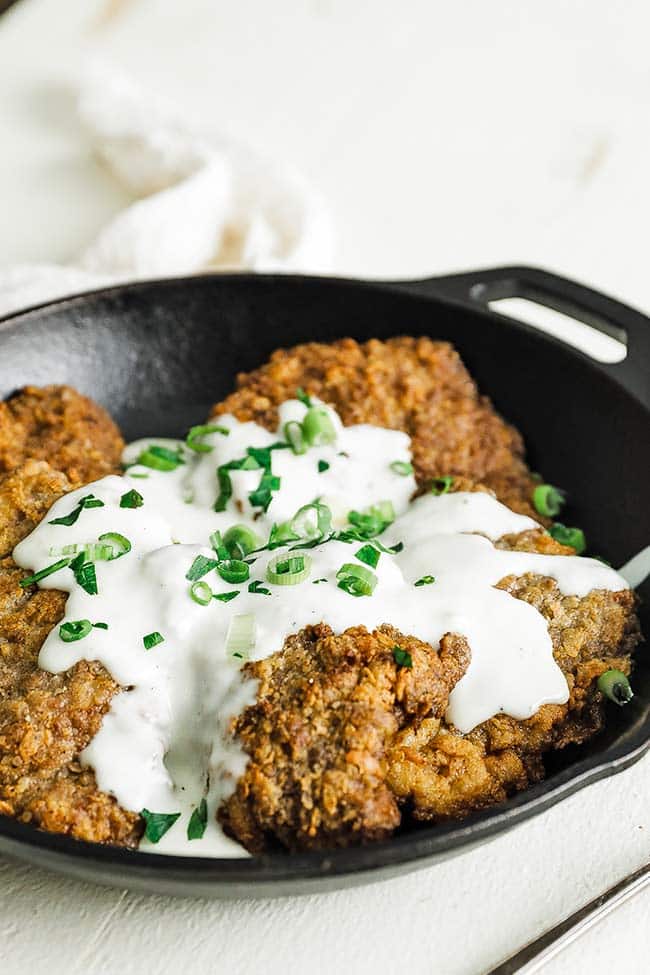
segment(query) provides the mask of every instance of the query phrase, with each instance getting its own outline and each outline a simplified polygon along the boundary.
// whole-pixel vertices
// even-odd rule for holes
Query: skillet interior
[[[231,390],[235,373],[259,365],[275,348],[315,339],[325,341],[348,335],[361,340],[407,334],[452,340],[482,391],[491,396],[498,410],[524,433],[531,466],[543,470],[545,478],[566,488],[573,502],[564,519],[585,529],[591,548],[618,566],[650,541],[650,508],[645,497],[650,458],[649,413],[636,399],[585,356],[528,327],[489,312],[427,295],[418,296],[387,286],[309,278],[236,275],[136,284],[56,303],[0,323],[0,397],[25,384],[69,383],[105,405],[129,439],[153,433],[179,435],[204,417],[210,404]],[[98,847],[37,832],[10,820],[0,820],[0,848],[93,879],[164,891],[227,896],[286,893],[349,882],[453,853],[535,813],[591,781],[625,766],[641,755],[650,737],[650,666],[641,649],[634,680],[637,697],[629,707],[611,712],[606,730],[582,748],[555,754],[547,779],[508,802],[455,825],[419,828],[382,844],[324,855],[278,856],[238,862],[160,857]],[[650,613],[642,607],[642,628],[650,633]]]

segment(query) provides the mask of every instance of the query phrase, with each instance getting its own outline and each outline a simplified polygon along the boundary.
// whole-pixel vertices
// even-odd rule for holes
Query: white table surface
[[[247,140],[276,158],[298,164],[322,190],[332,207],[339,233],[338,272],[356,275],[406,277],[508,262],[540,264],[574,276],[649,311],[648,249],[650,148],[650,68],[647,54],[650,14],[647,2],[503,0],[499,3],[366,0],[240,0],[236,4],[217,0],[25,0],[0,20],[0,263],[69,258],[125,200],[83,145],[64,82],[90,45],[217,127]],[[152,897],[76,883],[0,858],[0,956],[3,972],[95,973],[262,972],[430,973],[476,975],[646,860],[650,852],[650,757],[631,769],[591,788],[480,850],[406,877],[347,892],[278,901],[221,903]],[[548,974],[647,973],[650,954],[650,897],[646,892],[544,968]],[[122,11],[106,24],[99,15],[105,5]]]

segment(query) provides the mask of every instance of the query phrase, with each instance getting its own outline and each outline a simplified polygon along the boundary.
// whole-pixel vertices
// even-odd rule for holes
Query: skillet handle
[[[489,302],[507,298],[524,298],[555,310],[586,324],[622,342],[627,345],[627,356],[622,362],[613,364],[597,362],[598,366],[642,402],[646,407],[650,407],[650,320],[645,315],[618,301],[571,280],[538,268],[513,266],[473,271],[409,282],[400,282],[400,286],[419,294],[429,294],[468,304],[478,304],[486,308]]]

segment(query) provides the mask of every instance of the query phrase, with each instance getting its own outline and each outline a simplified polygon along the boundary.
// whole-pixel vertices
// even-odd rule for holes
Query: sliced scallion
[[[309,577],[312,561],[310,556],[305,554],[293,556],[277,556],[268,563],[266,575],[269,582],[275,585],[286,586],[299,584]]]
[[[193,562],[185,577],[188,580],[193,582],[199,579],[218,566],[218,560],[209,558],[202,555],[198,555]]]
[[[430,490],[431,493],[438,496],[448,493],[453,485],[454,481],[454,477],[450,475],[445,475],[433,479]]]
[[[406,477],[413,474],[413,465],[409,462],[397,460],[389,465],[391,470],[398,475]]]
[[[187,829],[187,836],[188,840],[202,839],[207,826],[208,811],[206,798],[202,798],[198,806],[193,811],[190,818]]]
[[[246,659],[255,645],[256,633],[255,616],[251,613],[234,615],[230,622],[226,639],[226,656]]]
[[[133,509],[141,507],[144,502],[143,496],[135,489],[131,489],[131,490],[122,495],[120,501],[120,508],[126,508]]]
[[[296,399],[300,400],[307,408],[312,408],[312,401],[309,395],[305,391],[301,386],[296,391]]]
[[[20,580],[19,585],[22,589],[40,581],[70,564],[70,558],[64,558],[43,569],[38,571],[32,575],[24,578]]]
[[[218,573],[224,581],[233,584],[237,584],[245,582],[250,577],[250,569],[247,563],[238,559],[226,559],[218,562],[216,567]]]
[[[75,508],[67,515],[48,521],[49,524],[65,526],[70,526],[76,523],[82,510],[104,506],[104,502],[90,494],[81,498]]]
[[[237,597],[240,593],[240,590],[231,591],[222,593],[214,593],[213,596],[214,599],[226,603]]]
[[[378,582],[377,577],[374,573],[363,566],[350,563],[346,563],[337,571],[338,587],[345,591],[349,594],[355,596],[371,596]]]
[[[417,587],[421,587],[435,583],[435,577],[432,575],[424,575],[413,584]]]
[[[319,406],[309,408],[302,422],[302,431],[305,442],[310,446],[321,446],[333,443],[336,439],[336,430],[329,414],[326,408]]]
[[[164,638],[158,631],[154,631],[144,636],[143,637],[143,641],[144,649],[148,650],[164,642]]]
[[[259,594],[263,595],[270,596],[271,594],[270,590],[266,588],[263,584],[261,580],[255,580],[248,585],[248,591],[253,594]]]
[[[231,558],[240,560],[261,547],[263,539],[245,524],[237,524],[228,529],[223,537],[223,545]]]
[[[69,567],[73,573],[76,582],[90,595],[94,595],[98,593],[95,567],[93,562],[87,561],[84,552],[80,552],[69,564]]]
[[[205,453],[213,451],[213,446],[203,442],[203,437],[207,436],[214,433],[218,433],[224,436],[228,436],[230,431],[225,427],[217,425],[208,424],[191,426],[186,438],[186,446],[192,450],[199,453]]]
[[[179,818],[182,813],[156,813],[143,808],[141,811],[141,815],[144,820],[146,825],[145,832],[145,836],[151,843],[156,843],[160,840]]]
[[[553,518],[559,514],[565,503],[566,497],[564,492],[557,488],[549,484],[538,484],[534,489],[532,498],[535,509],[541,516]]]
[[[353,511],[348,512],[348,520],[358,534],[360,538],[368,539],[380,534],[395,520],[395,513],[391,501],[382,501],[370,507],[363,512]]]
[[[581,529],[573,527],[568,527],[556,521],[548,530],[550,535],[561,544],[569,546],[574,548],[577,555],[581,555],[586,549],[586,539],[584,533]]]
[[[62,641],[68,643],[75,642],[84,638],[92,631],[92,623],[88,620],[83,620],[64,622],[59,628],[59,634]]]
[[[380,553],[376,547],[370,544],[366,544],[355,553],[355,557],[372,568],[376,568],[380,557]]]
[[[175,451],[163,446],[155,445],[151,445],[141,453],[135,463],[160,471],[170,471],[174,470],[179,466],[185,464],[180,445]]]
[[[213,596],[210,586],[205,581],[196,581],[192,583],[189,592],[193,601],[199,605],[206,606],[210,604]]]
[[[397,645],[393,645],[393,657],[396,663],[399,667],[403,667],[411,669],[413,665],[411,654],[407,651]]]
[[[326,461],[322,459],[318,460],[317,468],[319,473],[324,473],[330,468],[330,464]]]
[[[627,676],[617,669],[610,669],[599,676],[597,683],[598,689],[609,699],[620,706],[622,706],[630,702],[634,695]]]
[[[111,553],[106,560],[110,561],[119,558],[129,553],[132,547],[131,542],[124,536],[116,532],[108,532],[99,536],[99,541],[105,543],[111,547]]]
[[[304,440],[302,425],[296,421],[290,421],[284,424],[283,431],[285,438],[289,443],[294,454],[299,455],[305,454],[307,450],[307,445]]]

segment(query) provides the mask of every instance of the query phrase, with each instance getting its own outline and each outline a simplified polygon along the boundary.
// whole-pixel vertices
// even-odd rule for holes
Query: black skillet
[[[231,390],[235,373],[259,365],[275,348],[313,339],[389,337],[400,333],[452,340],[478,383],[503,415],[524,432],[531,466],[568,491],[572,503],[564,520],[584,527],[592,550],[618,566],[650,543],[650,507],[647,488],[650,465],[650,321],[632,309],[584,287],[539,270],[509,267],[416,282],[386,284],[290,276],[223,275],[133,284],[63,300],[0,321],[0,398],[25,384],[69,383],[105,405],[129,439],[149,434],[180,435],[205,416],[209,405]],[[330,889],[383,877],[455,855],[531,817],[592,782],[619,771],[640,758],[650,744],[650,660],[641,647],[633,680],[636,696],[626,708],[611,707],[606,730],[584,747],[557,752],[547,763],[547,779],[514,798],[459,823],[409,829],[381,844],[320,854],[268,856],[237,860],[164,857],[87,844],[42,832],[0,816],[0,851],[85,879],[158,892],[228,897],[265,896]],[[490,310],[487,302],[518,295],[559,310],[627,343],[628,357],[618,365],[603,365],[558,340]],[[641,615],[645,632],[650,634],[650,614],[644,606]]]

